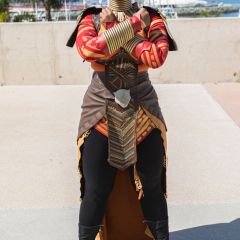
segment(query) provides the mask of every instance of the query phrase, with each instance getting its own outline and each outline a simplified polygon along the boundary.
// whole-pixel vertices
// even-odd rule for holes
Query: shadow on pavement
[[[170,240],[239,240],[240,238],[240,218],[237,219],[229,223],[223,223],[208,225],[201,226],[182,230],[176,231],[170,233]]]

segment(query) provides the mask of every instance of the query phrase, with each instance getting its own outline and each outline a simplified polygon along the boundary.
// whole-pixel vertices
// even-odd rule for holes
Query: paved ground
[[[0,221],[0,239],[7,240],[66,240],[77,239],[77,227],[79,187],[78,183],[76,137],[82,99],[86,86],[5,86],[0,88]],[[168,126],[168,153],[169,157],[168,180],[168,185],[171,240],[238,240],[240,235],[240,162],[240,115],[239,111],[240,91],[240,83],[223,83],[219,84],[170,84],[154,85],[159,96],[159,102]]]
[[[240,235],[240,217],[239,219],[240,208],[239,204],[218,204],[208,205],[204,204],[200,205],[193,205],[189,204],[185,205],[177,205],[169,204],[169,212],[170,220],[169,224],[171,233],[170,234],[170,240],[238,240]],[[78,208],[46,208],[42,209],[11,209],[0,210],[0,227],[1,239],[6,240],[77,240]]]
[[[236,123],[240,128],[240,84],[232,83],[222,83],[220,84],[208,83],[204,85],[208,91],[217,101],[224,109]]]

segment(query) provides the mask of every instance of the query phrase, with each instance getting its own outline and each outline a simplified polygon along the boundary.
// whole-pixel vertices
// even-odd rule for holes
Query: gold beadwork
[[[91,130],[92,129],[88,129],[88,130],[84,132],[81,136],[82,137],[79,137],[77,141],[78,153],[78,162],[80,161],[81,155],[80,148],[83,143],[84,143],[84,139],[90,134]],[[78,168],[77,172],[80,177],[81,177],[81,174],[79,169]]]

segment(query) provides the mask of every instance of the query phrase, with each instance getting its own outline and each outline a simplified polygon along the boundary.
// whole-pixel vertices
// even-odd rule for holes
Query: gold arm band
[[[147,39],[142,36],[138,34],[135,35],[135,36],[122,46],[127,52],[131,54],[136,45],[141,42],[146,40]]]
[[[134,37],[134,31],[132,26],[129,20],[127,19],[113,27],[109,29],[103,33],[104,37],[105,37],[109,52],[111,54],[113,53],[129,40]]]

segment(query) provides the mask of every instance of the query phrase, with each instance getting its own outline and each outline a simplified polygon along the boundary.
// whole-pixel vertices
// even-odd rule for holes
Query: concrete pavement
[[[87,86],[57,85],[53,86],[0,86],[0,225],[0,239],[9,240],[16,239],[23,240],[77,240],[76,232],[79,203],[79,185],[77,171],[77,157],[76,138],[78,123],[80,115],[82,98]],[[240,96],[240,83],[234,83],[224,86],[220,83],[212,86],[199,84],[168,84],[154,85],[159,97],[159,102],[168,127],[168,154],[169,158],[168,173],[168,194],[171,240],[238,240],[240,235],[240,190],[240,133],[238,113]],[[224,89],[226,96],[220,94],[218,89]]]
[[[240,208],[239,204],[196,204],[178,205],[168,204],[169,216],[170,240],[238,240],[240,235],[240,220],[239,216]],[[46,208],[42,209],[10,209],[0,210],[0,227],[1,239],[8,240],[77,240],[78,208]]]

